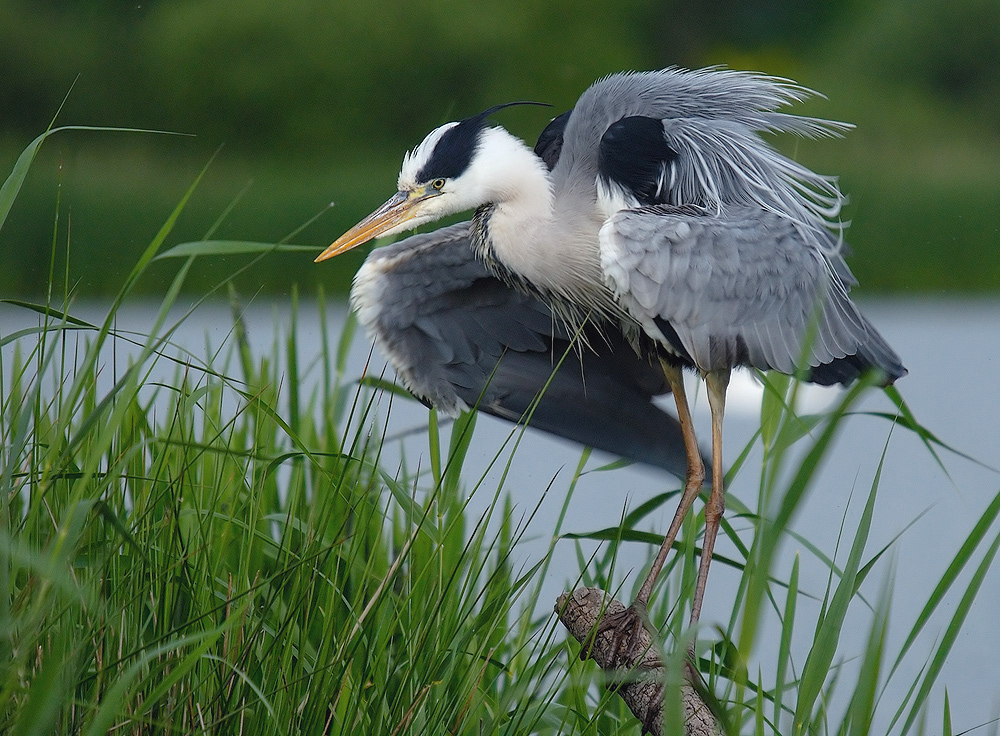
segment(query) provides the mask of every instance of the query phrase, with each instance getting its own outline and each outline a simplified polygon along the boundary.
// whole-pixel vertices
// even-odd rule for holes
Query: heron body
[[[529,146],[487,119],[497,109],[434,129],[403,161],[396,195],[320,255],[319,261],[381,234],[391,234],[456,212],[475,210],[472,240],[477,253],[502,277],[544,300],[573,326],[591,317],[618,323],[623,335],[639,331],[659,347],[663,372],[673,392],[684,437],[688,467],[682,501],[635,603],[643,608],[684,517],[701,488],[704,474],[679,368],[693,367],[705,378],[713,422],[712,491],[706,504],[706,530],[691,619],[697,621],[723,505],[721,430],[729,371],[741,366],[799,374],[818,383],[848,383],[867,371],[876,371],[887,384],[906,374],[898,356],[849,299],[855,281],[845,261],[840,212],[845,199],[834,178],[816,173],[780,153],[762,139],[762,132],[834,137],[850,126],[788,113],[784,108],[809,96],[809,91],[787,80],[714,68],[615,74],[593,84],[547,136],[547,147],[559,154],[551,169]]]
[[[581,336],[569,331],[543,302],[495,277],[474,254],[469,222],[409,238],[373,251],[358,271],[350,299],[360,321],[381,346],[405,387],[422,401],[451,416],[473,408],[516,423],[530,417],[531,427],[684,476],[687,469],[684,442],[677,420],[653,402],[670,390],[659,367],[634,351],[619,332],[598,322],[589,323]],[[584,341],[590,346],[585,351],[577,347]]]
[[[362,326],[381,346],[404,386],[424,403],[452,416],[473,408],[516,423],[530,418],[532,428],[666,470],[681,478],[687,473],[684,440],[677,420],[653,402],[670,389],[656,363],[631,349],[615,325],[591,318],[579,331],[572,331],[567,320],[556,317],[548,305],[532,295],[527,281],[513,287],[514,273],[501,278],[477,257],[472,244],[471,223],[466,222],[408,238],[372,252],[356,274],[350,300]],[[567,112],[545,127],[533,151],[550,170],[559,157]]]

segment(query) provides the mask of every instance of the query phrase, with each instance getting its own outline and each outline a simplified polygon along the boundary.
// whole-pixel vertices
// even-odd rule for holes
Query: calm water
[[[898,651],[928,594],[1000,486],[1000,474],[940,449],[943,470],[917,437],[879,417],[850,417],[793,526],[797,533],[842,563],[848,549],[836,553],[842,522],[851,536],[873,480],[883,448],[887,448],[875,520],[865,559],[892,541],[892,547],[862,588],[869,600],[876,600],[883,585],[892,586],[893,606],[886,652]],[[897,385],[918,419],[945,442],[993,467],[1000,467],[1000,395],[995,376],[1000,369],[1000,301],[919,301],[899,300],[865,304],[865,310],[902,356],[911,373]],[[947,684],[956,733],[989,722],[1000,713],[1000,639],[994,619],[1000,609],[1000,565],[995,565],[986,579],[942,673],[932,703],[939,704]],[[579,448],[531,431],[521,443],[506,485],[519,512],[529,516],[543,490],[556,478],[525,534],[520,564],[535,564],[548,547],[570,477],[579,459]],[[592,474],[583,477],[571,502],[563,531],[586,532],[616,524],[622,512],[677,484],[676,479],[637,467]],[[757,427],[760,392],[747,377],[732,384],[725,431],[727,460],[734,460]],[[973,572],[969,568],[904,661],[886,703],[897,701],[924,664],[931,644],[942,635]],[[472,512],[486,508],[501,473],[484,471],[509,434],[511,425],[483,416],[478,426],[466,477],[488,476],[482,492],[471,503]],[[231,321],[226,307],[208,304],[186,321],[174,340],[199,356],[226,339]],[[562,541],[556,545],[554,561],[536,607],[546,610],[580,572],[574,542]],[[276,330],[282,331],[290,319],[284,303],[252,305],[246,317],[253,347],[270,352]],[[800,555],[802,589],[822,599],[827,582],[826,568],[802,545],[789,538],[785,544],[778,574],[787,572],[795,555]],[[717,564],[709,583],[703,621],[725,625],[736,587],[736,574]],[[395,400],[388,421],[389,435],[426,423],[426,412],[420,404]],[[319,327],[313,310],[305,305],[299,315],[300,366],[318,352]],[[859,653],[868,631],[869,617],[855,604],[843,642],[840,653],[845,660]],[[627,545],[617,568],[629,587],[654,552],[647,546]],[[802,667],[819,603],[801,602],[797,666]],[[155,312],[141,305],[120,311],[118,329],[148,330]],[[728,491],[748,504],[755,505],[757,478],[753,460]],[[36,321],[24,312],[0,304],[0,335]],[[835,390],[813,389],[806,394],[806,410],[822,407],[838,397]],[[707,436],[708,412],[703,393],[692,384],[701,436]],[[358,339],[349,370],[360,376],[369,347]],[[893,407],[884,396],[873,392],[863,409],[892,412]],[[418,438],[405,442],[406,459],[412,468],[424,450]],[[103,308],[84,305],[73,312],[83,319],[100,320]],[[648,523],[665,530],[672,507]],[[739,557],[725,539],[720,539],[719,554]],[[597,467],[609,458],[594,456],[590,467]],[[937,706],[929,723],[941,723]],[[892,714],[882,713],[883,732]],[[764,639],[762,651],[778,643]],[[597,545],[581,545],[588,555]],[[993,725],[977,733],[993,733]]]

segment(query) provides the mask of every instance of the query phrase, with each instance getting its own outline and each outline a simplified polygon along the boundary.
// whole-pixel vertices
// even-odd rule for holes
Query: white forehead
[[[398,180],[398,190],[410,189],[417,184],[416,177],[418,173],[428,161],[432,154],[435,147],[445,132],[458,124],[458,122],[449,122],[431,131],[418,146],[405,154]]]

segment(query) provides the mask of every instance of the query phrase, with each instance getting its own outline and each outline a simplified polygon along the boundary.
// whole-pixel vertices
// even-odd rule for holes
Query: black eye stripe
[[[430,158],[418,172],[416,177],[418,182],[425,182],[440,178],[455,178],[467,169],[477,146],[480,132],[485,127],[486,119],[477,116],[463,121],[445,131],[433,149]]]
[[[518,101],[494,106],[476,115],[461,121],[444,132],[432,151],[428,160],[417,173],[417,182],[427,182],[437,178],[449,179],[459,176],[467,169],[479,144],[480,134],[487,124],[489,116],[502,109],[514,105],[544,105],[544,103]]]

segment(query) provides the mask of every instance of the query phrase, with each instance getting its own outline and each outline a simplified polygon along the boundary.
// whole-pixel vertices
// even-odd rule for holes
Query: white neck
[[[489,236],[495,257],[508,268],[535,285],[562,296],[594,297],[596,292],[603,291],[603,278],[600,266],[598,232],[601,224],[592,206],[578,211],[562,211],[553,190],[551,174],[540,159],[524,143],[501,128],[485,130],[479,158],[482,162],[483,180],[489,192],[480,192],[481,201],[495,204],[489,223]]]

